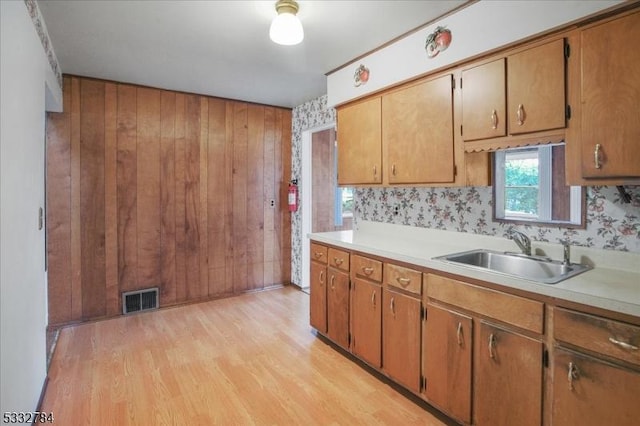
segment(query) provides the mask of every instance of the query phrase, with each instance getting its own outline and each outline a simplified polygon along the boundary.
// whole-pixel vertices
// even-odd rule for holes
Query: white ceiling
[[[270,41],[268,35],[270,23],[275,14],[275,1],[83,1],[39,0],[38,3],[62,69],[66,73],[287,107],[294,107],[326,93],[326,73],[387,42],[464,4],[467,0],[427,1],[299,1],[300,9],[298,14],[305,31],[304,41],[298,46],[279,46]]]

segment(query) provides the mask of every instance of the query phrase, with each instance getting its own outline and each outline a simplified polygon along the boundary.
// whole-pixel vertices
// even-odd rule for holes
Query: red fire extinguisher
[[[298,208],[298,191],[297,178],[290,181],[288,188],[288,207],[290,212],[296,212]]]

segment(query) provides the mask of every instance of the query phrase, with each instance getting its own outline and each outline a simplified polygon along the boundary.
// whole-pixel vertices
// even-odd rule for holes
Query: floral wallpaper
[[[640,186],[625,186],[626,191],[631,195],[631,203],[623,203],[616,187],[593,186],[587,188],[587,229],[581,229],[528,225],[505,224],[492,221],[492,187],[428,188],[397,187],[385,188],[357,188],[354,194],[354,217],[356,229],[358,220],[364,220],[504,237],[511,227],[525,232],[534,240],[553,243],[568,240],[574,245],[613,250],[640,252]],[[293,108],[292,177],[301,179],[302,131],[335,122],[335,109],[326,107],[327,99],[326,95]],[[292,215],[292,282],[298,284],[302,282],[301,257],[303,239],[300,210]],[[399,214],[394,214],[397,205]]]
[[[36,0],[24,0],[27,9],[48,59],[49,64],[61,88],[63,84],[62,75],[60,66],[56,56],[43,19],[38,6]]]

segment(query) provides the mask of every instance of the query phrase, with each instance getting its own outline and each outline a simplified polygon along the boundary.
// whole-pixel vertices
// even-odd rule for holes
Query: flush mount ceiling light
[[[278,0],[274,6],[278,14],[272,22],[269,33],[272,41],[278,44],[285,45],[294,45],[300,43],[304,37],[304,33],[302,25],[300,21],[296,15],[298,11],[299,7],[297,2],[293,0]]]

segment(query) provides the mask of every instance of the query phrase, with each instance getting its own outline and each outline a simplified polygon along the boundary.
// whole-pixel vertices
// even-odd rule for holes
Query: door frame
[[[302,266],[302,277],[301,288],[308,288],[310,285],[310,248],[308,234],[311,233],[312,225],[312,134],[336,127],[336,122],[332,122],[308,129],[302,131],[301,140],[302,145],[301,168],[301,189],[300,193],[301,211],[301,231],[302,255],[301,268]]]

